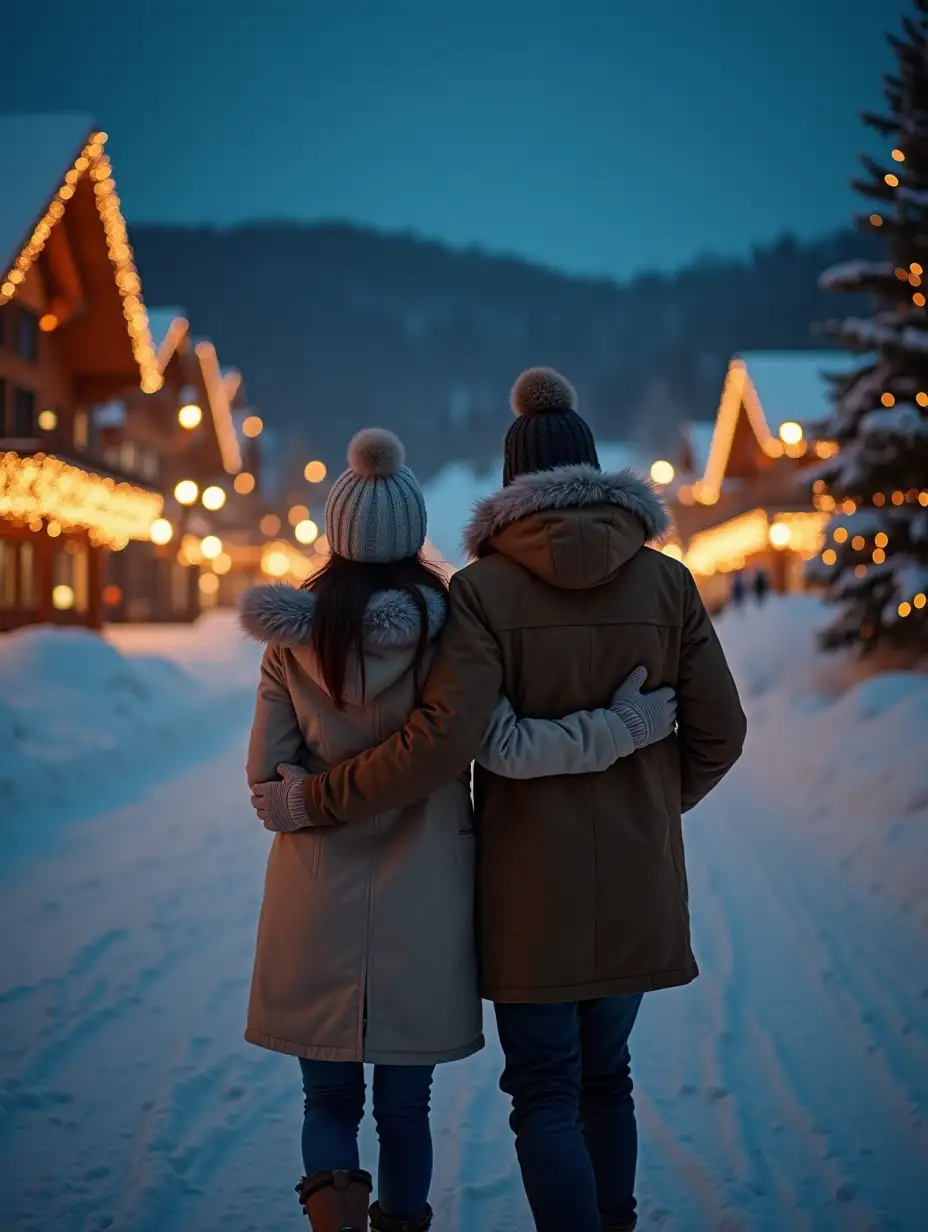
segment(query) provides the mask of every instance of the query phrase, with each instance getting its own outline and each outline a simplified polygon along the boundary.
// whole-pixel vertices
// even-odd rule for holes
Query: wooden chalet
[[[232,412],[229,384],[221,370],[214,345],[206,339],[194,339],[182,308],[153,309],[150,315],[152,334],[163,379],[161,390],[149,395],[136,392],[127,397],[125,409],[127,435],[163,453],[164,514],[155,530],[153,542],[136,544],[109,564],[110,620],[188,621],[197,618],[203,606],[211,606],[218,591],[218,577],[228,558],[221,549],[226,526],[248,513],[240,505],[250,488],[243,472],[243,455]],[[200,547],[205,539],[211,552],[218,537],[221,548],[205,558]]]
[[[106,407],[129,386],[154,394],[163,382],[105,146],[107,134],[94,131],[88,118],[76,115],[0,116],[0,154],[9,172],[0,195],[0,631],[42,621],[99,627],[104,615],[104,573],[107,554],[119,555],[130,543],[147,540],[163,509],[157,450],[127,441]]]
[[[672,495],[678,548],[711,606],[725,601],[732,574],[747,569],[763,569],[775,590],[790,591],[804,587],[804,563],[819,553],[828,512],[813,507],[809,470],[818,460],[832,455],[838,446],[820,437],[820,428],[829,414],[827,372],[841,370],[841,354],[833,352],[750,352],[732,358],[711,432],[702,423],[685,426]]]

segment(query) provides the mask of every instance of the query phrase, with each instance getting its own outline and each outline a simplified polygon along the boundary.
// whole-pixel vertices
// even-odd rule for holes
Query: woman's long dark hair
[[[349,655],[358,654],[363,698],[366,684],[362,646],[364,614],[370,601],[378,591],[396,590],[407,594],[419,614],[420,626],[414,661],[414,680],[417,700],[421,692],[423,662],[429,639],[428,610],[422,588],[427,588],[445,596],[447,592],[446,579],[420,554],[399,561],[383,564],[369,564],[352,561],[334,554],[315,575],[303,583],[302,589],[311,589],[316,599],[311,644],[319,664],[323,680],[337,707],[344,709],[344,682]]]

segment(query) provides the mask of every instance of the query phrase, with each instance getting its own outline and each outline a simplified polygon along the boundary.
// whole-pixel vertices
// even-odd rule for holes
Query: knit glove
[[[303,789],[304,780],[309,776],[307,771],[298,766],[283,764],[277,766],[278,773],[282,775],[282,780],[253,784],[251,802],[265,828],[274,832],[292,832],[309,826],[311,822],[305,808]]]
[[[647,694],[642,694],[641,688],[647,677],[647,669],[642,666],[633,670],[615,693],[609,708],[622,722],[631,736],[636,750],[662,740],[671,734],[675,728],[677,704],[675,690],[670,687],[663,687]]]

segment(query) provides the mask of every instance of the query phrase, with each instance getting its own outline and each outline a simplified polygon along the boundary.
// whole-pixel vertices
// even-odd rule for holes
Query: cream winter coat
[[[254,1044],[301,1057],[397,1064],[430,1064],[464,1058],[483,1047],[474,924],[475,844],[469,782],[466,775],[407,807],[385,811],[348,826],[316,828],[276,835],[270,851],[245,1038]],[[309,642],[315,601],[312,591],[270,584],[249,589],[242,603],[242,624],[249,635],[265,644],[246,772],[250,784],[275,779],[280,762],[325,769],[376,745],[403,727],[415,705],[413,666],[419,631],[418,609],[402,591],[376,594],[365,615],[363,649],[366,689],[363,699],[358,663],[346,673],[345,708],[340,711],[327,691]],[[518,721],[509,704],[501,699],[479,758],[497,773],[523,777],[596,771],[632,751],[632,741],[618,718],[606,709],[579,713],[560,721]],[[445,599],[424,588],[429,618],[429,661],[445,617]]]

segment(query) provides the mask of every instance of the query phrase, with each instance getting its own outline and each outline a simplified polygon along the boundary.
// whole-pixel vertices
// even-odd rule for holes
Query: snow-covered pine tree
[[[830,323],[824,328],[861,356],[854,370],[833,379],[833,411],[821,434],[837,442],[840,451],[816,469],[814,498],[819,508],[834,511],[823,552],[812,571],[824,581],[827,597],[839,610],[822,637],[827,648],[853,644],[865,649],[894,644],[928,644],[928,313],[925,306],[928,293],[928,0],[915,0],[916,13],[903,21],[903,34],[888,37],[896,57],[896,69],[884,78],[888,115],[864,114],[864,121],[886,141],[886,157],[880,162],[863,156],[866,177],[854,182],[854,188],[874,204],[858,221],[886,243],[886,263],[855,262],[832,268],[820,277],[826,289],[872,293],[874,315]]]

